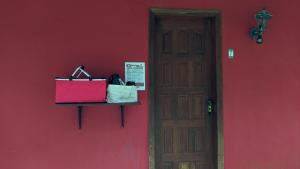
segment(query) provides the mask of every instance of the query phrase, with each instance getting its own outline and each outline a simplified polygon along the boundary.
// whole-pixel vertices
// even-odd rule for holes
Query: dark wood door
[[[214,120],[212,114],[208,113],[207,100],[215,97],[215,72],[213,31],[211,19],[203,17],[189,16],[156,16],[154,60],[155,102],[154,106],[155,116],[156,148],[155,146],[156,169],[215,169],[217,164],[215,149],[216,146]]]

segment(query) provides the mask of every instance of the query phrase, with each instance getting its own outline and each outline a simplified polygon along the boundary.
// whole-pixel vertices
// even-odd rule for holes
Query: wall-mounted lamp
[[[265,9],[264,9],[260,11],[255,15],[255,17],[257,24],[256,26],[251,28],[250,31],[250,37],[255,40],[257,44],[262,44],[263,42],[263,33],[265,30],[267,25],[268,19],[269,21],[272,17],[272,15]]]

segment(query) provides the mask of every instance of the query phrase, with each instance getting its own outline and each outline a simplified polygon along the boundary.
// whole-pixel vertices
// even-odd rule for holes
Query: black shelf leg
[[[120,106],[121,114],[121,125],[123,129],[124,127],[124,106],[122,105]]]
[[[78,128],[81,129],[82,127],[82,106],[78,106],[77,109],[78,107]]]

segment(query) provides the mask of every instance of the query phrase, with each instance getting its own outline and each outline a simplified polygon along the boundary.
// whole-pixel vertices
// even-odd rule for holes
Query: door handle
[[[209,98],[207,101],[207,111],[209,114],[213,112],[215,112],[216,102],[215,103],[214,99]]]

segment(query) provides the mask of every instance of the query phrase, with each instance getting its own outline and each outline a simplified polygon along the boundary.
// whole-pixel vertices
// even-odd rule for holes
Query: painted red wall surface
[[[299,102],[300,90],[300,26],[298,10],[300,4],[298,0],[172,0],[115,0],[103,1],[89,0],[85,1],[73,0],[2,0],[0,4],[0,159],[0,169],[7,169],[148,169],[148,90],[140,93],[141,105],[126,108],[126,125],[123,130],[120,126],[119,107],[85,107],[83,130],[76,129],[76,107],[59,107],[54,104],[54,76],[68,76],[77,65],[84,64],[92,75],[108,76],[115,71],[123,75],[123,61],[142,61],[148,63],[148,12],[150,7],[172,8],[219,9],[222,14],[222,48],[223,70],[225,169],[300,169],[300,106]],[[254,23],[253,14],[264,6],[274,15],[264,36],[266,42],[260,46],[254,43],[248,36],[248,30]],[[227,48],[235,49],[236,58],[231,61],[227,58]]]

